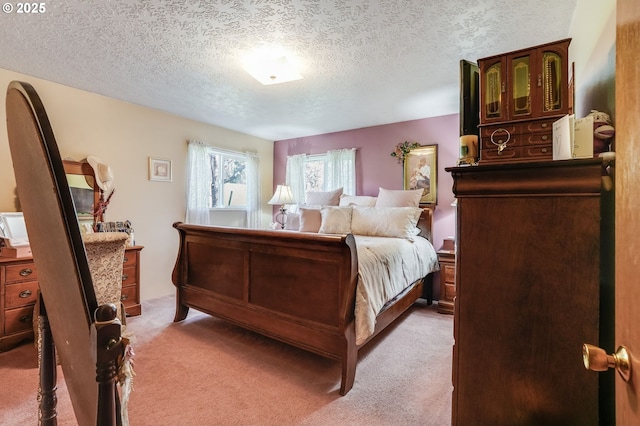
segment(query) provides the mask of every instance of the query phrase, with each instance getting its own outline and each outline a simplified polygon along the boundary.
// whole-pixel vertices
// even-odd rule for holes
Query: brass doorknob
[[[605,371],[611,368],[615,368],[625,382],[629,382],[631,375],[631,365],[628,350],[623,346],[618,347],[614,354],[608,355],[604,349],[588,344],[583,344],[583,362],[586,369],[593,371]]]

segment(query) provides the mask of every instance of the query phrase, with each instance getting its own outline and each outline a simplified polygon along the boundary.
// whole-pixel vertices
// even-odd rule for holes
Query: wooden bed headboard
[[[432,233],[433,223],[433,215],[434,207],[430,206],[422,207],[423,211],[418,221],[417,226],[421,231],[419,235],[427,239],[433,243],[433,237]]]

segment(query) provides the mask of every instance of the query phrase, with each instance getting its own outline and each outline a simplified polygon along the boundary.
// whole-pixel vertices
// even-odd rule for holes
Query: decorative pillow
[[[376,202],[377,197],[369,196],[352,196],[343,194],[340,198],[339,202],[339,206],[355,206],[370,207],[374,207]]]
[[[343,192],[343,188],[340,188],[333,191],[323,192],[306,192],[306,205],[332,206],[338,206],[340,198]]]
[[[407,190],[389,190],[380,187],[378,196],[376,202],[375,207],[418,207],[423,193],[423,189]]]
[[[287,209],[287,213],[299,213],[300,208],[306,206],[303,204],[299,204],[295,203],[297,204],[286,205]]]
[[[351,232],[356,235],[373,236],[404,238],[412,241],[419,231],[416,226],[423,210],[416,207],[354,207],[352,215]]]
[[[322,222],[322,218],[320,209],[316,208],[300,208],[300,220],[299,231],[304,232],[311,232],[318,233]]]
[[[289,230],[298,230],[300,225],[300,213],[298,212],[293,212],[293,213],[288,210],[287,211],[285,227],[284,229]],[[277,225],[277,229],[281,229],[279,222]]]
[[[352,207],[341,207],[330,206],[326,207],[322,207],[320,211],[321,215],[321,225],[318,233],[335,234],[346,234],[351,232]]]

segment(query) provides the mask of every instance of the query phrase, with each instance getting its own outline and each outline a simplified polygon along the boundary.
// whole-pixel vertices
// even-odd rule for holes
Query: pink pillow
[[[321,225],[322,219],[321,213],[319,209],[309,208],[300,208],[300,222],[299,231],[304,232],[311,232],[318,233]]]
[[[306,205],[331,206],[338,206],[340,198],[343,192],[343,188],[340,188],[333,191],[321,192],[306,192]]]
[[[375,207],[418,207],[423,194],[423,189],[407,190],[390,190],[382,188],[379,188],[379,192]]]
[[[355,206],[370,207],[374,207],[376,202],[376,197],[370,196],[351,196],[343,194],[340,198],[339,206]]]

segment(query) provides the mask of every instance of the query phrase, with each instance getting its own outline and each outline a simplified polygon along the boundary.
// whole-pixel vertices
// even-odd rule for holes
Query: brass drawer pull
[[[128,275],[127,274],[123,274],[122,277],[122,281],[126,281],[128,279]]]
[[[31,296],[32,294],[31,290],[25,290],[21,292],[20,291],[19,296],[21,298],[27,298]]]
[[[548,140],[548,136],[547,135],[543,135],[541,139],[544,141]]]
[[[548,125],[548,123],[542,123],[541,126],[542,128],[546,128]]]
[[[128,258],[126,257],[124,257],[123,262],[124,263],[128,262]]]
[[[26,315],[21,317],[20,317],[19,321],[22,323],[31,323],[32,321],[32,316]]]
[[[33,270],[29,268],[25,268],[25,269],[20,270],[19,275],[23,277],[29,276],[33,271]]]
[[[542,148],[541,152],[543,153],[547,153],[548,152],[547,148]]]
[[[121,301],[126,301],[128,299],[128,295],[126,294],[122,294],[121,297]]]

